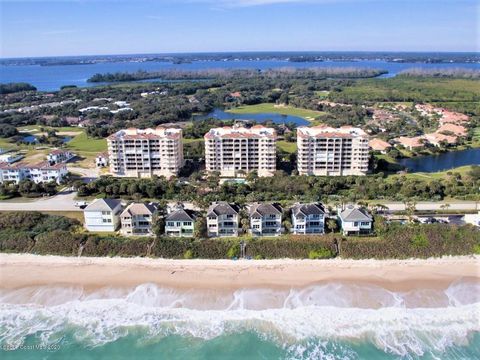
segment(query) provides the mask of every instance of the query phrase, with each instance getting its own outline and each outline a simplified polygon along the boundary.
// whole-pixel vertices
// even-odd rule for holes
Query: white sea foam
[[[81,288],[44,287],[5,291],[0,292],[0,343],[18,347],[29,336],[40,334],[40,341],[47,343],[55,342],[67,330],[72,330],[76,340],[91,346],[101,345],[125,336],[132,330],[145,332],[145,338],[166,336],[172,334],[208,339],[223,335],[245,331],[253,331],[287,347],[313,339],[317,341],[364,340],[371,342],[384,351],[403,356],[408,354],[421,355],[430,350],[440,353],[452,345],[464,345],[474,332],[480,332],[480,318],[479,283],[464,281],[452,284],[447,290],[421,290],[404,293],[396,293],[374,286],[339,283],[320,284],[301,289],[280,290],[264,289],[245,289],[229,292],[172,289],[159,287],[152,284],[144,284],[131,289],[102,289],[93,293],[87,293]],[[297,346],[295,351],[306,351]]]

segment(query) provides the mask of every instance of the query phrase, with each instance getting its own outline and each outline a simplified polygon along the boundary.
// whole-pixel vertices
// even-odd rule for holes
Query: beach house
[[[342,231],[344,235],[349,235],[368,234],[372,232],[373,226],[373,219],[366,209],[361,207],[356,207],[352,205],[348,205],[344,210],[340,211],[338,217],[340,221]]]
[[[116,231],[120,224],[120,214],[122,210],[122,205],[120,200],[114,199],[96,199],[84,209],[85,228],[89,231],[98,232],[112,232]]]
[[[193,237],[195,225],[196,215],[194,211],[185,209],[180,207],[177,207],[168,214],[165,219],[165,233],[167,236],[178,237]]]
[[[292,207],[291,214],[292,226],[291,231],[295,234],[324,234],[325,218],[325,210],[322,204],[296,204]]]
[[[276,236],[282,234],[283,230],[282,225],[282,215],[283,209],[279,204],[273,203],[257,203],[252,205],[248,208],[250,223],[250,233],[254,236]]]
[[[122,235],[129,236],[149,236],[154,235],[152,231],[152,226],[153,216],[157,210],[157,205],[153,203],[132,203],[124,209],[120,216],[121,222],[121,231]]]
[[[215,202],[208,208],[207,215],[207,231],[208,237],[238,236],[239,232],[239,207],[234,204],[230,204],[226,202]]]

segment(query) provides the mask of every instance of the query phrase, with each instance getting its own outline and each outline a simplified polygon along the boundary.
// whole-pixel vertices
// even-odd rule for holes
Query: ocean
[[[375,285],[334,282],[321,283],[302,288],[257,288],[230,290],[188,289],[165,288],[152,284],[144,284],[131,288],[106,288],[87,290],[80,287],[42,286],[0,291],[0,342],[2,359],[214,359],[478,359],[480,352],[480,283],[465,279],[453,283],[446,289],[423,288],[406,292],[394,292]]]
[[[310,68],[341,67],[370,68],[387,70],[388,74],[382,75],[382,77],[391,77],[406,69],[418,68],[429,69],[453,69],[457,68],[468,69],[480,69],[480,64],[476,63],[400,63],[377,60],[342,61],[306,62],[291,62],[284,60],[245,60],[231,61],[213,60],[211,61],[194,61],[190,63],[176,64],[169,62],[156,61],[142,62],[106,62],[84,65],[59,65],[51,66],[29,65],[0,65],[0,82],[4,83],[15,82],[26,82],[31,84],[41,91],[54,91],[65,85],[75,85],[79,87],[98,86],[103,84],[97,83],[88,83],[87,79],[97,73],[134,72],[141,70],[149,71],[182,70],[187,71],[213,69],[267,69],[287,67],[292,68]]]

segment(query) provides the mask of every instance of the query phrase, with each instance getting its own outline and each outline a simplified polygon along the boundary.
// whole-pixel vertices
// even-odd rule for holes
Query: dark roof
[[[276,203],[266,203],[264,204],[256,204],[252,205],[249,209],[249,212],[250,216],[257,214],[261,216],[272,214],[282,214],[282,209],[280,205]]]
[[[167,215],[166,220],[167,221],[194,221],[196,217],[195,213],[190,210],[180,209],[175,211],[174,211]]]
[[[342,220],[342,221],[346,221],[350,222],[355,221],[372,221],[372,218],[364,208],[347,207],[346,209],[342,211],[339,215]]]
[[[209,208],[207,212],[207,216],[231,215],[237,215],[239,212],[239,208],[238,206],[234,204],[230,204],[226,202],[216,202],[218,203],[213,203]]]
[[[292,208],[292,212],[296,217],[298,214],[302,214],[306,216],[316,214],[321,215],[325,214],[325,211],[322,204],[297,204]]]
[[[118,206],[121,202],[120,200],[116,199],[110,199],[106,198],[108,199],[97,199],[86,207],[84,211],[105,211],[112,210]]]

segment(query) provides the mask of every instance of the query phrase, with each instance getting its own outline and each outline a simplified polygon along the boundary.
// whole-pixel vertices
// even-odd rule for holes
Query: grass
[[[277,142],[277,147],[283,151],[287,152],[288,153],[292,153],[296,152],[297,148],[297,146],[296,142],[278,141]]]
[[[307,120],[312,120],[321,115],[326,114],[323,112],[289,106],[276,106],[272,103],[260,103],[262,104],[251,105],[247,105],[234,108],[227,110],[227,112],[238,114],[242,114],[273,113],[285,115],[289,115],[301,117]]]
[[[50,215],[58,215],[77,220],[82,224],[84,223],[84,215],[83,211],[40,211],[43,213]]]
[[[67,143],[67,147],[72,150],[75,151],[81,155],[83,154],[90,155],[93,153],[95,154],[101,152],[107,151],[107,143],[105,139],[99,139],[89,138],[85,132],[82,132]]]
[[[405,176],[407,179],[430,180],[446,180],[450,176],[449,173],[458,173],[463,176],[467,175],[468,172],[472,170],[472,166],[463,166],[455,168],[444,171],[432,173],[419,172],[413,173],[407,173],[403,175],[397,174],[391,175],[386,178],[389,180],[394,180],[399,177]]]
[[[204,140],[203,138],[197,139],[183,138],[183,143],[185,144],[197,142],[203,142]]]

